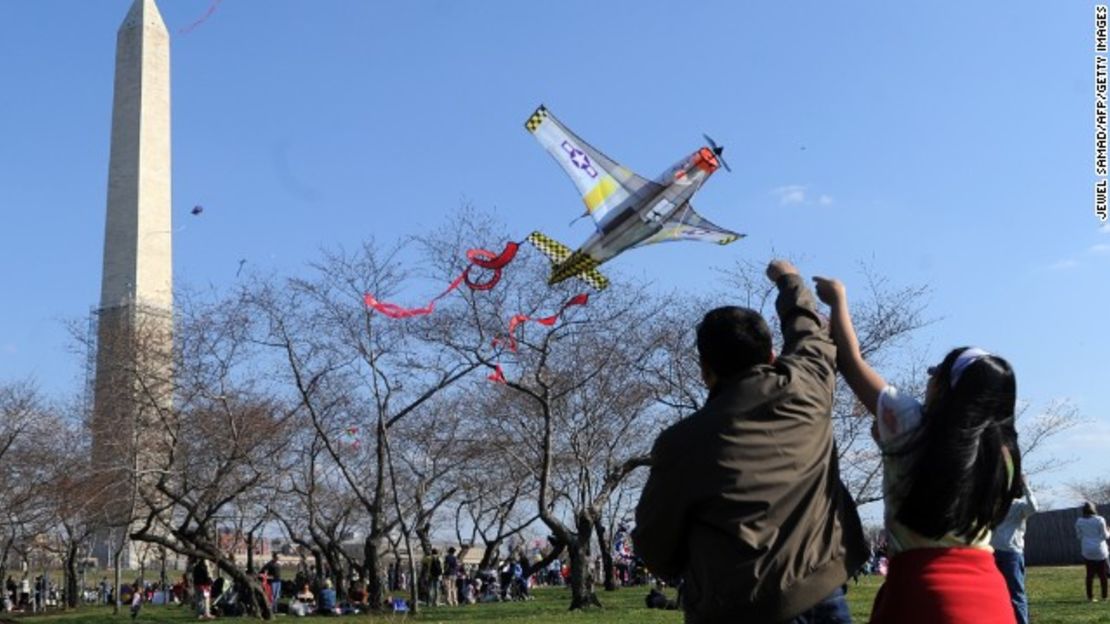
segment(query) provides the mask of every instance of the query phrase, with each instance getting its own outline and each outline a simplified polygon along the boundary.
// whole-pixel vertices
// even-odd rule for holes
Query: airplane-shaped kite
[[[728,244],[744,236],[715,225],[695,212],[689,200],[721,165],[731,172],[721,155],[724,149],[706,135],[709,147],[702,147],[677,163],[653,181],[645,179],[607,157],[570,131],[541,105],[528,119],[525,126],[569,175],[581,194],[588,213],[596,222],[597,230],[576,252],[537,231],[526,239],[549,257],[553,265],[548,284],[555,284],[575,276],[598,290],[608,287],[608,279],[597,270],[598,266],[629,248],[656,243],[681,240],[697,240]]]

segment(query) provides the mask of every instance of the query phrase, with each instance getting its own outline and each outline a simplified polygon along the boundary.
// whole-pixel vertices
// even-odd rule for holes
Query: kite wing
[[[745,236],[723,228],[714,224],[697,213],[688,201],[669,219],[664,224],[660,231],[641,242],[638,246],[667,242],[685,240],[696,240],[716,243],[722,245],[726,245]]]
[[[634,173],[603,154],[570,131],[541,105],[526,121],[525,126],[571,178],[581,195],[588,212],[600,226],[608,214],[630,197],[638,195],[646,197],[658,193],[663,187]]]

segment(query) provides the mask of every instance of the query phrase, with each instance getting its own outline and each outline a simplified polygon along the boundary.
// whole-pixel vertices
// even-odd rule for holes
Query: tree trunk
[[[599,607],[602,606],[592,588],[588,546],[584,546],[580,540],[576,539],[568,546],[570,569],[570,584],[572,595],[570,610],[587,609],[594,606]]]
[[[66,570],[66,601],[67,607],[75,609],[79,606],[77,568],[78,542],[72,541],[67,546],[65,566]]]
[[[485,551],[479,565],[479,570],[483,570],[488,568],[496,561],[498,552],[502,543],[502,540],[494,540],[485,542]]]
[[[416,529],[415,532],[418,538],[424,556],[430,555],[433,548],[430,538],[430,532],[431,528],[429,524],[424,524],[423,526]]]
[[[169,596],[170,594],[167,584],[166,568],[167,560],[166,550],[164,546],[161,549],[160,588],[162,592],[164,603],[166,605],[170,604]]]
[[[419,612],[419,599],[420,595],[419,584],[417,580],[416,564],[414,555],[407,531],[403,535],[406,552],[409,562],[409,571],[411,582],[411,590],[410,595],[411,599],[410,612],[414,615]],[[434,606],[430,602],[428,606]]]
[[[254,573],[254,547],[255,537],[253,532],[248,532],[246,538],[247,554],[246,569],[247,573]]]
[[[370,510],[370,530],[364,545],[364,575],[367,581],[368,603],[371,610],[382,610],[385,596],[381,575],[381,542],[384,533],[388,532],[384,527],[385,483],[386,455],[385,424],[383,415],[379,411],[376,429],[375,453],[376,469],[373,500],[375,505]]]
[[[263,589],[259,583],[252,575],[248,574],[229,561],[222,558],[216,563],[220,569],[228,574],[234,582],[250,589],[250,594],[241,598],[246,603],[244,607],[251,613],[257,612],[260,618],[264,620],[270,620],[274,618]]]
[[[117,546],[113,556],[114,575],[113,606],[113,614],[118,615],[121,603],[120,590],[122,583],[122,575],[121,564],[123,545],[122,543]]]
[[[196,605],[197,595],[196,597],[192,573],[191,573],[194,568],[196,560],[192,555],[186,557],[185,570],[183,574],[183,603],[192,605]]]
[[[593,581],[590,570],[590,536],[592,532],[592,520],[586,513],[579,513],[576,517],[576,534],[570,536],[567,546],[569,554],[571,572],[570,579],[572,598],[570,610],[588,609],[592,607],[601,607],[601,603],[593,590]]]
[[[603,582],[605,591],[616,591],[616,584],[612,548],[607,537],[605,528],[601,520],[600,516],[596,516],[593,522],[603,565]]]
[[[382,609],[385,593],[380,573],[381,565],[380,539],[375,535],[371,535],[366,538],[364,545],[364,554],[363,575],[366,580],[367,586],[369,608],[377,611]]]
[[[337,593],[337,602],[345,601],[346,595],[346,578],[344,566],[339,554],[334,546],[334,541],[332,547],[324,551],[327,565],[330,570],[335,589]]]

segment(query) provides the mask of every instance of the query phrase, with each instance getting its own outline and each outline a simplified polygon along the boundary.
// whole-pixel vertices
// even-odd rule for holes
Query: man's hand
[[[846,291],[843,283],[834,278],[830,278],[815,276],[814,278],[816,294],[821,301],[830,307],[835,307],[846,299]]]
[[[775,259],[770,262],[766,270],[766,274],[771,281],[777,283],[780,278],[785,275],[798,275],[798,270],[790,261],[782,259]]]

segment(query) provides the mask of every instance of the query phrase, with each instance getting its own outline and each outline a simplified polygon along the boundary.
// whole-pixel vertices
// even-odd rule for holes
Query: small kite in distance
[[[203,212],[204,208],[203,207],[199,205],[195,205],[190,212],[193,216],[199,215]]]
[[[222,1],[223,0],[213,0],[205,14],[186,27],[179,30],[179,34],[188,34],[206,21],[213,15]]]

